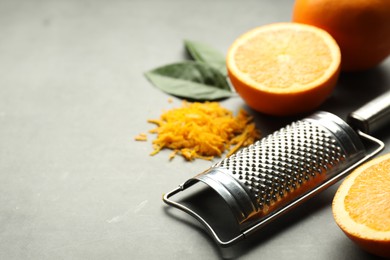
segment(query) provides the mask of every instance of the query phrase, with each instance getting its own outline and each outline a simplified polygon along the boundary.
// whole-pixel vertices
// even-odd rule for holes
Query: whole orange
[[[304,23],[316,26],[325,30],[333,36],[340,47],[342,55],[342,70],[347,71],[365,70],[374,67],[380,63],[390,55],[390,0],[296,0],[293,10],[293,15],[292,20],[295,22]]]

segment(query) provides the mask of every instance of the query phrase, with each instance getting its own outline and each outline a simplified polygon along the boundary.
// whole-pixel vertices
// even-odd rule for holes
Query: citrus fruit
[[[390,153],[367,162],[356,169],[345,179],[339,187],[334,198],[332,206],[333,214],[336,222],[346,235],[364,249],[373,254],[384,257],[390,257]]]
[[[342,55],[342,71],[354,71],[368,69],[377,65],[390,55],[390,0],[296,0],[294,5],[292,21],[313,25],[322,28],[331,34],[335,39],[340,47]]]
[[[340,50],[334,39],[325,31],[316,27],[303,24],[287,22],[288,23],[274,23],[258,27],[238,37],[230,46],[227,56],[227,68],[230,81],[238,93],[251,108],[266,114],[281,116],[298,114],[312,110],[324,102],[331,94],[337,82],[340,69]]]

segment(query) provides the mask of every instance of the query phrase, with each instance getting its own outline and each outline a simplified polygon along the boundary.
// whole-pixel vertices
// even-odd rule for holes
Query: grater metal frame
[[[171,199],[172,196],[187,189],[200,181],[213,185],[212,182],[220,181],[219,176],[206,176],[206,179],[194,178],[188,180],[173,190],[163,195],[163,201],[167,204],[183,211],[194,217],[204,226],[216,243],[223,247],[228,247],[240,241],[282,215],[286,213],[347,176],[353,169],[367,161],[379,153],[384,149],[385,145],[382,141],[370,135],[373,132],[390,123],[390,91],[388,91],[348,115],[346,123],[340,125],[341,121],[345,123],[343,120],[337,122],[345,132],[353,132],[365,146],[365,151],[364,156],[358,158],[346,166],[342,170],[320,184],[290,201],[285,205],[260,218],[255,222],[251,222],[240,230],[238,235],[227,240],[222,240],[214,229],[207,220],[190,208],[182,204]],[[253,205],[249,203],[248,194],[240,187],[234,187],[235,196],[245,203],[245,205],[239,205],[249,211]],[[225,196],[225,203],[229,196],[228,191],[226,196],[219,191],[219,195]],[[333,132],[332,128],[327,130]]]
[[[382,141],[359,130],[357,130],[357,134],[365,141],[376,146],[361,159],[350,165],[337,174],[311,190],[293,200],[289,203],[281,208],[276,210],[270,214],[260,219],[252,225],[243,230],[236,236],[228,240],[222,240],[214,229],[203,217],[193,210],[185,205],[170,199],[174,195],[185,190],[198,182],[200,180],[191,179],[183,183],[173,190],[163,195],[163,201],[167,204],[183,211],[187,213],[199,221],[204,226],[216,243],[223,247],[228,247],[240,241],[282,215],[295,208],[322,191],[328,188],[342,179],[352,170],[356,167],[370,159],[383,150],[385,145]]]

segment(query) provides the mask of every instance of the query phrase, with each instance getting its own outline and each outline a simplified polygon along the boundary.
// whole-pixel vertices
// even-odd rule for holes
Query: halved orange
[[[226,60],[228,73],[231,82],[238,93],[251,108],[263,113],[280,116],[297,114],[310,111],[316,108],[330,96],[337,82],[339,74],[341,61],[340,50],[335,40],[326,31],[313,26],[296,23],[287,22],[285,23],[274,23],[258,27],[242,35],[235,40],[229,49]]]
[[[333,201],[332,208],[334,217],[337,224],[348,237],[359,245],[363,249],[373,254],[384,257],[390,258],[390,152],[377,158],[369,161],[356,169],[343,181],[337,191]]]

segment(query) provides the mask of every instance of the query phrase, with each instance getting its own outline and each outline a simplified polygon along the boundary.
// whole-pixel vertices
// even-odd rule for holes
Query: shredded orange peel
[[[245,110],[241,109],[235,117],[232,112],[220,106],[219,102],[208,102],[202,103],[198,102],[190,103],[183,100],[182,107],[169,110],[163,113],[158,120],[152,119],[147,121],[158,126],[148,132],[158,135],[153,142],[154,151],[150,155],[155,155],[165,148],[173,150],[169,158],[172,159],[179,154],[189,161],[199,158],[200,159],[211,160],[216,156],[220,157],[226,151],[228,151],[227,157],[234,153],[242,147],[253,143],[260,138],[261,134],[256,128],[252,118]]]
[[[139,135],[135,136],[134,140],[135,139],[137,141],[147,141],[147,134],[145,133],[140,133]]]

